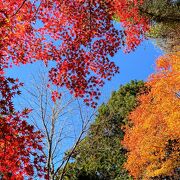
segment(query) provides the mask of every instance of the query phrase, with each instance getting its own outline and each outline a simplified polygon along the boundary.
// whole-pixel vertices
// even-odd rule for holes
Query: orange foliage
[[[129,118],[132,122],[133,126],[127,126],[125,135],[123,145],[129,150],[128,157],[125,167],[135,179],[149,179],[152,177],[175,176],[176,172],[180,166],[179,156],[180,148],[180,52],[164,56],[163,56],[158,59],[156,68],[157,72],[151,75],[147,84],[151,89],[149,93],[141,95],[139,98],[140,105],[131,113]]]

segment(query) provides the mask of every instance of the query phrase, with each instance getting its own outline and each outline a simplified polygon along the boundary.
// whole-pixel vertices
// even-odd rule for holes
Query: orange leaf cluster
[[[129,117],[132,123],[131,126],[127,126],[123,144],[129,151],[127,161],[125,165],[126,168],[135,179],[149,179],[152,177],[175,176],[180,166],[179,156],[180,148],[180,79],[180,54],[179,52],[175,54],[166,55],[161,57],[157,60],[157,72],[151,75],[147,84],[151,89],[149,93],[141,95],[139,98],[140,105],[131,113]]]

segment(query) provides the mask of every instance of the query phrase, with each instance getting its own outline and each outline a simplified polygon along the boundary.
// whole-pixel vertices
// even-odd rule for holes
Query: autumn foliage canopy
[[[95,100],[100,96],[99,86],[103,86],[105,78],[110,80],[115,73],[119,72],[119,68],[109,58],[113,56],[121,48],[128,52],[136,48],[144,38],[144,34],[148,29],[148,20],[138,14],[138,1],[131,2],[127,0],[115,0],[111,1],[107,0],[36,0],[32,1],[28,0],[0,0],[0,81],[1,89],[0,120],[1,124],[0,141],[0,170],[1,176],[6,179],[15,178],[21,179],[26,175],[33,176],[34,172],[34,168],[38,170],[40,177],[42,170],[38,162],[43,162],[43,158],[34,152],[36,150],[41,150],[41,136],[39,132],[34,132],[33,127],[27,124],[25,120],[30,110],[25,110],[17,113],[13,106],[12,99],[15,94],[19,94],[19,84],[14,79],[4,77],[5,69],[10,68],[15,65],[19,66],[23,64],[33,63],[37,61],[42,61],[47,65],[51,62],[55,62],[55,66],[49,71],[49,78],[52,84],[60,87],[64,86],[76,97],[82,97],[87,105],[96,106]],[[114,26],[114,21],[115,17],[120,17],[120,21],[123,29],[119,30]],[[57,92],[53,92],[52,95],[54,102],[59,95]],[[32,157],[29,156],[34,156],[34,160],[31,164]]]
[[[28,124],[26,120],[31,110],[26,109],[22,111],[18,111],[14,108],[12,98],[16,95],[20,94],[19,88],[22,84],[11,78],[6,77],[5,73],[6,69],[16,65],[18,66],[39,61],[43,61],[47,67],[50,63],[49,78],[49,85],[55,85],[59,87],[66,87],[73,96],[83,98],[84,102],[94,108],[97,106],[96,101],[101,94],[99,88],[104,85],[105,80],[110,80],[115,74],[119,72],[119,67],[110,59],[121,49],[126,52],[131,52],[145,39],[145,35],[149,28],[149,22],[148,18],[140,13],[139,8],[145,2],[141,0],[35,0],[0,0],[0,178],[9,179],[16,179],[20,180],[28,176],[30,180],[36,174],[40,177],[44,177],[45,172],[44,165],[44,158],[42,155],[42,136],[40,132],[34,130],[34,127]],[[128,158],[125,166],[132,176],[138,179],[148,179],[148,178],[175,174],[180,165],[177,157],[179,152],[180,136],[178,127],[180,127],[179,100],[180,81],[179,77],[179,53],[164,56],[158,59],[157,64],[157,72],[151,75],[147,84],[150,90],[148,94],[144,94],[139,97],[139,106],[131,113],[129,117],[131,121],[126,127],[126,132],[123,144],[128,150]],[[55,90],[51,95],[54,102],[60,95]],[[121,28],[117,28],[115,21],[121,25]]]
[[[85,102],[94,108],[96,104],[95,100],[100,96],[99,87],[104,85],[104,79],[110,80],[115,73],[119,72],[119,68],[112,62],[110,61],[109,57],[112,56],[121,48],[128,52],[134,50],[144,38],[144,34],[148,29],[148,20],[139,14],[138,7],[144,1],[112,0],[113,1],[105,0],[47,0],[35,1],[23,0],[18,1],[12,0],[0,0],[0,32],[1,36],[0,41],[0,56],[1,74],[4,68],[10,67],[14,64],[16,65],[32,63],[41,59],[47,65],[51,60],[57,63],[49,72],[49,78],[54,85],[65,86],[76,97],[83,97]],[[122,26],[122,30],[118,30],[114,25],[114,21],[115,17],[119,17]]]

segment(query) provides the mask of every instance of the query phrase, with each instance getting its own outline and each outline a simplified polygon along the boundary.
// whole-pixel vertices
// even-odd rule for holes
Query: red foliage
[[[28,124],[25,120],[28,116],[30,110],[26,109],[21,112],[16,112],[13,106],[12,99],[15,95],[21,92],[17,89],[23,84],[19,84],[17,80],[0,76],[0,179],[14,180],[17,179],[19,180],[24,179],[25,176],[32,180],[33,175],[37,172],[39,176],[44,176],[44,167],[43,169],[44,158],[41,153],[42,147],[42,136],[40,132],[34,131],[34,127]]]
[[[38,60],[43,60],[46,64],[51,60],[56,62],[56,66],[50,70],[49,75],[50,79],[55,85],[62,86],[66,86],[74,96],[83,97],[86,102],[94,107],[97,104],[93,101],[100,95],[99,86],[103,86],[105,78],[110,80],[115,73],[119,72],[119,68],[114,63],[110,61],[109,57],[114,55],[118,50],[124,46],[127,52],[133,50],[144,38],[144,34],[148,29],[148,23],[147,19],[140,16],[138,10],[139,4],[139,0],[130,1],[128,0],[51,0],[32,1],[22,0],[18,1],[12,0],[0,0],[0,32],[1,36],[0,43],[0,63],[3,68],[9,67],[12,63],[17,65],[22,64],[31,63]],[[118,16],[122,25],[122,30],[117,30],[113,22],[114,16]],[[42,27],[34,26],[37,21],[42,23]]]
[[[142,5],[143,5],[144,0],[131,0],[133,1],[125,0],[114,0],[112,1],[108,0],[112,3],[113,3],[114,12],[116,12],[116,17],[119,17],[121,22],[124,29],[124,32],[126,36],[125,38],[126,50],[128,52],[135,49],[144,39],[144,34],[148,31],[149,27],[149,22],[148,18],[145,17],[140,15],[139,7]]]

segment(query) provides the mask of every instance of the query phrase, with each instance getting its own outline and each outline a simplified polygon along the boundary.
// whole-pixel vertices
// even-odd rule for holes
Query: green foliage
[[[141,10],[142,14],[146,14],[149,18],[154,20],[154,21],[158,22],[167,21],[165,22],[172,21],[176,21],[178,20],[180,15],[179,8],[179,3],[177,1],[167,0],[144,0],[143,6],[140,8],[140,12]]]
[[[149,32],[147,36],[156,40],[156,43],[160,48],[166,52],[177,51],[179,50],[180,40],[180,1],[178,0],[174,1],[170,0],[144,0],[144,3],[142,7],[140,7],[140,12],[151,20],[151,27]]]
[[[68,164],[64,180],[82,179],[97,180],[103,179],[106,180],[128,180],[132,179],[128,174],[123,168],[123,164],[126,160],[125,153],[126,155],[126,150],[120,145],[120,140],[123,139],[124,133],[121,127],[125,125],[128,119],[127,120],[128,113],[137,106],[136,98],[137,94],[138,94],[146,89],[142,81],[132,81],[128,84],[120,87],[120,88],[117,92],[113,92],[111,98],[107,104],[103,104],[99,107],[98,114],[94,122],[91,126],[88,134],[82,142],[81,142],[73,156],[74,158],[74,162]]]
[[[156,40],[156,44],[163,50],[168,53],[171,52],[176,52],[180,50],[180,23],[176,22],[170,22],[166,23],[159,23],[152,26],[148,35],[150,37]]]

